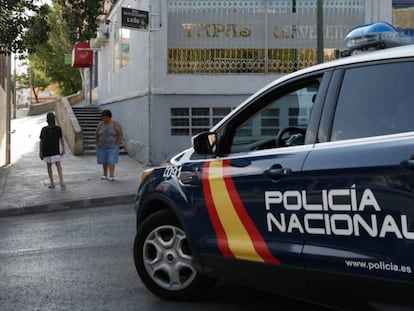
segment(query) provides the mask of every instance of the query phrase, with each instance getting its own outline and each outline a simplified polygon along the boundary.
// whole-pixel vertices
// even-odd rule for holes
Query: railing
[[[195,0],[168,0],[168,73],[288,73],[317,63],[317,45],[316,30],[317,6],[315,0],[242,0],[220,1],[213,0],[207,1]],[[324,0],[324,61],[333,60],[338,55],[337,51],[346,48],[343,39],[348,31],[356,25],[364,23],[365,19],[365,0]]]

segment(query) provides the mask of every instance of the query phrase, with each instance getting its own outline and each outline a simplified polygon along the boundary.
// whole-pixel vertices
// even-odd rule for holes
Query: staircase
[[[97,124],[101,121],[101,111],[97,106],[80,107],[72,106],[72,109],[77,119],[82,131],[83,137],[83,155],[96,155],[95,135]],[[123,145],[121,143],[119,155],[123,155],[127,154],[127,153]]]
[[[83,137],[83,154],[88,155],[96,154],[95,135],[96,128],[98,124],[101,120],[101,110],[97,107],[90,106],[92,107],[72,107],[74,113],[77,119],[82,131]]]

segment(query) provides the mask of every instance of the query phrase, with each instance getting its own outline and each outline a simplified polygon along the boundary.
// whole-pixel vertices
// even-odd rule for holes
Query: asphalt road
[[[285,311],[292,310],[321,311],[321,308],[231,284],[220,284],[199,301],[188,303],[180,303],[161,300],[147,291],[137,275],[133,263],[132,247],[135,231],[135,223],[133,207],[129,205],[45,213],[13,217],[0,217],[0,310],[101,310],[190,311],[224,310],[228,311],[271,310]]]

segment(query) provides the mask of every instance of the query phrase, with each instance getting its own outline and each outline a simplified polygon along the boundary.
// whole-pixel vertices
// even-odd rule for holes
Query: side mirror
[[[201,154],[216,154],[217,148],[217,137],[216,133],[208,132],[203,132],[193,137],[192,142],[193,147],[196,153]]]

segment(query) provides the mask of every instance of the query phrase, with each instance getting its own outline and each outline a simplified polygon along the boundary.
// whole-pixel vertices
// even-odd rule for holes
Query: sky
[[[41,4],[47,4],[52,5],[51,0],[37,0],[37,2],[39,2]]]

